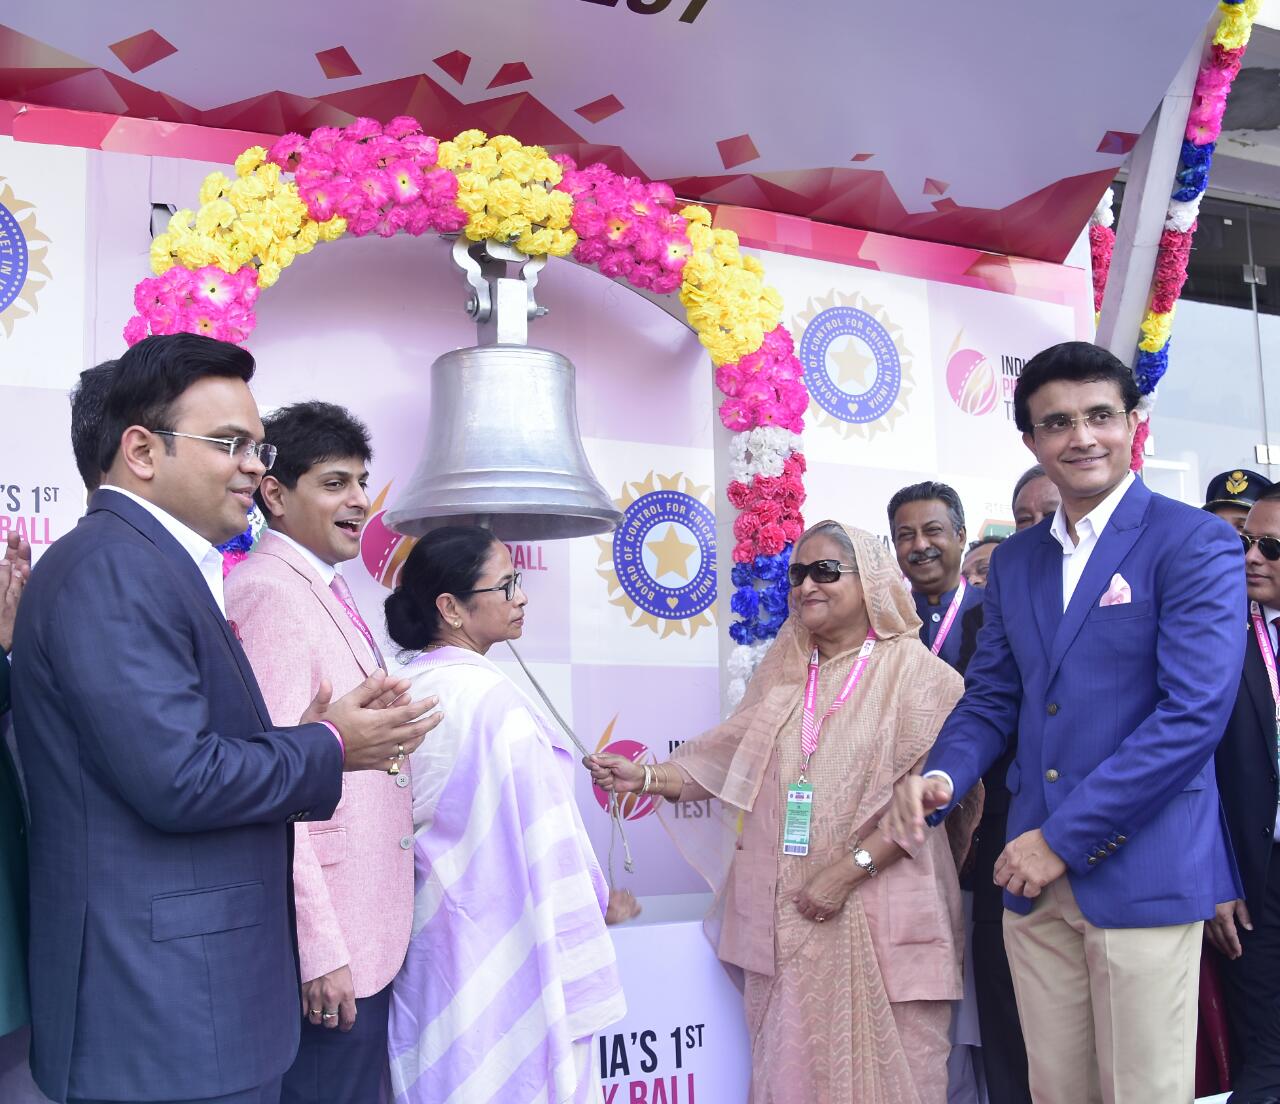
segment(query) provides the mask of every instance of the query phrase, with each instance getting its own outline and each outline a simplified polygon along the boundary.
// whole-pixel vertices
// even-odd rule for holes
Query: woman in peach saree
[[[724,724],[684,744],[663,764],[647,767],[604,753],[587,759],[598,785],[625,793],[645,789],[673,801],[720,799],[730,822],[741,822],[726,874],[716,877],[717,905],[707,927],[722,961],[744,970],[744,1001],[752,1045],[752,1104],[944,1104],[951,1002],[961,997],[961,906],[953,851],[962,856],[981,807],[981,793],[970,795],[948,822],[949,834],[933,833],[909,856],[878,830],[895,781],[920,765],[963,687],[960,677],[921,644],[914,605],[884,544],[865,532],[825,521],[808,530],[796,547],[792,563],[792,614],[758,668],[738,709]],[[807,831],[801,824],[805,804],[812,808]]]

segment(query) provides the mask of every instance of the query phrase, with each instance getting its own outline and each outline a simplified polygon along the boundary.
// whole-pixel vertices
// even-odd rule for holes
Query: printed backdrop
[[[716,487],[715,404],[709,361],[690,332],[652,303],[567,261],[552,261],[537,289],[550,314],[532,325],[530,342],[565,353],[577,365],[578,415],[589,462],[625,516],[613,537],[513,546],[531,603],[521,653],[585,745],[656,759],[719,719],[718,657],[728,638],[718,610],[716,513],[729,509]],[[1090,320],[1087,275],[1078,270],[790,220],[785,235],[752,212],[721,209],[716,218],[738,226],[781,292],[814,399],[806,434],[810,521],[830,516],[886,534],[885,502],[903,484],[936,477],[956,485],[967,507],[970,535],[1010,523],[1009,490],[1030,460],[1010,422],[1010,391],[1024,360],[1051,342],[1086,335]],[[67,390],[83,366],[120,354],[135,281],[146,275],[151,203],[189,205],[211,165],[22,143],[0,136],[0,411],[0,534],[17,528],[41,551],[79,518],[85,498],[69,452]],[[254,390],[263,409],[310,397],[343,403],[370,425],[375,446],[371,485],[378,505],[347,578],[375,631],[381,631],[380,605],[409,548],[380,521],[416,467],[427,419],[426,373],[434,357],[477,340],[462,308],[465,286],[443,240],[342,239],[303,259],[262,299],[259,327],[249,344],[260,364]],[[704,891],[647,803],[631,803],[627,828],[638,868],[625,876],[617,849],[612,862],[616,878],[642,896]],[[602,862],[610,858],[610,822],[582,773],[579,800]],[[709,810],[694,805],[669,821],[674,833]]]

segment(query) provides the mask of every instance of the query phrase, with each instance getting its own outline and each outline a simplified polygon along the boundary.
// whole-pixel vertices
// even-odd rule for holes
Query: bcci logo
[[[50,274],[44,264],[46,246],[30,247],[33,242],[47,243],[48,239],[36,226],[34,206],[18,198],[0,176],[0,329],[5,337],[11,336],[16,321],[36,312],[36,298]]]
[[[903,343],[901,329],[894,324],[883,308],[858,295],[844,295],[833,291],[824,299],[809,302],[808,309],[794,320],[798,327],[803,327],[797,352],[810,395],[822,412],[816,420],[837,430],[841,435],[871,437],[882,428],[890,428],[905,408],[905,399],[911,392],[911,355]]]
[[[674,634],[694,634],[701,626],[713,624],[709,610],[716,597],[716,550],[715,517],[708,505],[710,489],[696,486],[682,476],[664,477],[651,473],[643,483],[629,483],[615,503],[624,513],[611,539],[599,538],[601,574],[609,583],[611,603],[626,610],[634,625],[645,625],[664,638]]]

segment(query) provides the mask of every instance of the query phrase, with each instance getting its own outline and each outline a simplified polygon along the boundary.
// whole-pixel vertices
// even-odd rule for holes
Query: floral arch
[[[151,244],[152,276],[135,287],[135,308],[124,334],[130,346],[150,335],[192,331],[239,344],[254,330],[258,299],[297,258],[342,235],[461,234],[471,241],[497,240],[531,256],[566,256],[653,295],[678,294],[689,324],[711,356],[723,400],[718,413],[733,436],[728,500],[740,512],[734,522],[732,625],[731,698],[739,696],[751,669],[786,617],[786,567],[802,526],[804,460],[799,438],[808,397],[790,333],[780,322],[783,303],[778,291],[765,285],[760,261],[741,252],[735,232],[715,228],[705,207],[679,204],[670,186],[622,176],[599,163],[579,169],[568,156],[554,156],[511,137],[468,130],[445,142],[424,134],[417,120],[403,115],[384,125],[363,117],[345,128],[319,127],[308,138],[287,133],[268,150],[252,146],[236,159],[233,179],[218,171],[204,179],[197,209],[178,210]]]

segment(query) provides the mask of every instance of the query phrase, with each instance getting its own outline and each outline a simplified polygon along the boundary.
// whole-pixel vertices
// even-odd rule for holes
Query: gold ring
[[[397,744],[397,759],[403,759],[405,755],[404,749],[402,744]]]
[[[393,762],[387,770],[387,774],[394,776],[400,773],[399,762]]]
[[[310,1009],[309,1014],[314,1016],[322,1014],[320,1009]]]

